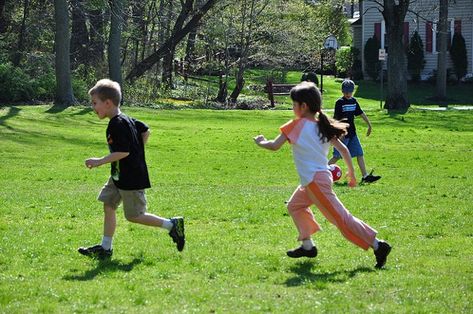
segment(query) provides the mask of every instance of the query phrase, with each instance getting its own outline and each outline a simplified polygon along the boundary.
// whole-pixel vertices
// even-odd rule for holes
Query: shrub
[[[408,70],[412,80],[415,81],[419,81],[421,72],[424,69],[425,63],[422,40],[417,31],[412,35],[412,36],[407,52],[408,66]]]
[[[10,63],[6,63],[4,64],[0,64],[0,102],[13,102],[30,100],[33,97],[34,91],[31,85],[31,81],[30,77],[19,68],[15,67]]]
[[[373,37],[368,39],[365,45],[364,54],[365,66],[365,70],[372,80],[377,80],[378,78],[381,66],[381,62],[378,60],[378,56],[380,47],[380,43],[374,35]]]
[[[454,70],[458,81],[465,76],[467,72],[468,61],[467,60],[467,53],[466,48],[465,41],[460,32],[456,32],[453,37],[451,46],[450,51],[450,56],[454,66]]]
[[[335,63],[337,71],[337,76],[340,77],[347,77],[351,76],[351,71],[353,64],[353,56],[351,47],[342,47],[336,51],[336,61]]]

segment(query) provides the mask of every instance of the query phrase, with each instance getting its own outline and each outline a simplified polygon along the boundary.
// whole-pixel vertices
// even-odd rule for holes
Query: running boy
[[[357,186],[352,161],[348,150],[339,139],[346,131],[348,124],[330,120],[321,110],[321,95],[314,83],[303,82],[292,89],[290,94],[293,101],[293,110],[296,118],[283,125],[280,129],[281,133],[273,140],[268,140],[262,135],[253,138],[258,146],[271,150],[278,150],[287,140],[292,147],[294,161],[300,178],[300,184],[291,197],[287,205],[288,210],[299,232],[298,240],[303,242],[301,247],[286,252],[288,256],[293,258],[317,256],[317,249],[310,236],[321,229],[315,220],[310,206],[315,204],[326,218],[339,229],[342,234],[350,241],[365,250],[373,248],[376,259],[376,268],[383,267],[392,248],[387,242],[377,239],[377,231],[351,214],[339,200],[332,189],[332,175],[328,168],[327,156],[331,144],[341,153],[348,168],[349,186]]]
[[[352,97],[355,86],[354,82],[350,80],[344,80],[342,83],[342,89],[343,97],[338,99],[335,105],[334,118],[340,121],[344,120],[349,123],[348,131],[342,141],[348,148],[352,158],[357,157],[357,161],[362,175],[362,182],[370,183],[378,180],[382,177],[373,175],[373,170],[369,175],[367,172],[364,158],[364,154],[360,142],[356,133],[355,121],[354,120],[355,116],[361,116],[368,126],[367,135],[368,137],[371,133],[372,127],[370,121],[367,116],[362,110],[356,99]],[[334,147],[332,159],[329,162],[329,164],[335,164],[341,157],[340,152]]]
[[[98,167],[106,163],[111,163],[111,176],[102,189],[97,199],[104,203],[104,225],[102,243],[86,248],[82,247],[78,249],[79,253],[88,256],[103,258],[111,257],[113,251],[112,246],[112,241],[116,226],[116,209],[122,201],[124,213],[127,220],[134,223],[163,228],[169,231],[169,234],[177,246],[178,251],[182,251],[185,245],[184,220],[181,216],[167,219],[156,216],[147,212],[147,203],[145,195],[145,189],[150,187],[144,147],[150,134],[148,126],[140,121],[129,117],[121,112],[119,105],[121,101],[121,89],[119,83],[106,79],[102,79],[88,92],[91,97],[92,107],[99,119],[110,118],[106,132],[106,138],[110,152],[107,156],[100,158],[90,158],[85,161],[85,165],[89,168]]]

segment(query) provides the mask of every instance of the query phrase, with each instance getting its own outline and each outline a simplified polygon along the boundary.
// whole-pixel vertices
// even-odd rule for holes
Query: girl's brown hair
[[[332,119],[322,112],[321,106],[322,102],[322,98],[319,90],[314,83],[308,82],[302,82],[291,89],[290,93],[291,99],[299,104],[306,103],[312,113],[318,114],[318,122],[320,139],[327,142],[334,138],[334,137],[339,138],[346,134],[349,124]]]

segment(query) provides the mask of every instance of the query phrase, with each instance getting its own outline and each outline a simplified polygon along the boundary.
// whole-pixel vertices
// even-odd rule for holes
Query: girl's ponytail
[[[334,137],[340,138],[341,136],[346,135],[349,124],[332,119],[323,113],[321,108],[322,102],[321,93],[314,83],[307,82],[303,82],[292,88],[290,93],[291,99],[301,104],[306,103],[309,107],[310,111],[315,114],[318,113],[319,127],[319,133],[320,139],[326,142],[330,141]]]
[[[349,126],[349,124],[344,122],[338,121],[330,118],[324,113],[320,110],[318,114],[318,118],[319,122],[318,124],[319,128],[319,133],[320,139],[327,142],[334,138],[334,137],[339,138],[347,134],[347,129]]]

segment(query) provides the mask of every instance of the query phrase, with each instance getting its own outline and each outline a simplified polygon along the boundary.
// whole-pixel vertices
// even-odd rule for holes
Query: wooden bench
[[[268,94],[268,98],[270,101],[271,107],[275,107],[274,95],[275,96],[289,95],[292,88],[296,86],[296,84],[276,84],[271,81],[273,80],[267,80],[267,82],[264,91]]]

